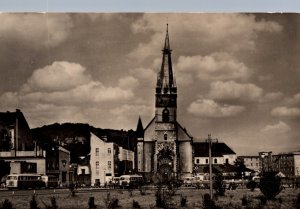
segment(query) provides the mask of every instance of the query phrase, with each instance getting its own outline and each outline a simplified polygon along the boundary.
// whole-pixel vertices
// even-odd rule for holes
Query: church
[[[173,74],[170,43],[169,39],[168,28],[167,28],[164,46],[162,50],[162,62],[160,70],[158,73],[155,94],[155,115],[148,125],[144,129],[140,117],[137,128],[137,168],[138,172],[143,174],[146,178],[158,173],[166,180],[173,178],[184,178],[184,177],[193,175],[193,138],[177,121],[177,88],[175,78]]]

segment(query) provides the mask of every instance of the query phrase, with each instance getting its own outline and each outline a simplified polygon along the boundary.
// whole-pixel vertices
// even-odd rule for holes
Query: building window
[[[208,164],[208,159],[206,159],[206,164]]]
[[[164,134],[164,140],[167,140],[167,134]]]
[[[199,164],[200,162],[200,160],[198,159],[196,159],[196,163]]]
[[[99,161],[96,161],[96,169],[99,169]]]
[[[98,156],[99,156],[99,148],[96,148],[95,155]]]
[[[217,159],[214,159],[214,163],[217,164]]]
[[[108,148],[108,154],[111,154],[111,148]]]
[[[230,163],[229,162],[228,158],[226,158],[225,161],[226,164]]]
[[[169,122],[169,111],[166,107],[163,111],[162,118],[164,123],[165,122]]]
[[[108,169],[111,169],[111,161],[108,161]]]

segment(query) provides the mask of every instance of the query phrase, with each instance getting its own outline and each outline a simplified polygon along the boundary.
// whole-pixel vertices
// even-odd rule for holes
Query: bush
[[[295,208],[298,208],[296,209],[300,208],[300,193],[299,195],[298,193],[297,198],[295,202]]]
[[[216,195],[223,196],[225,195],[225,181],[224,183],[222,174],[217,174],[216,177],[215,181],[215,185]]]
[[[96,209],[97,205],[96,207],[95,203],[94,199],[95,201],[94,197],[89,197],[89,199],[88,203],[89,209]]]
[[[10,200],[6,199],[2,202],[2,206],[1,209],[12,209],[13,207],[13,206]]]
[[[185,196],[181,196],[181,200],[180,203],[181,207],[186,207],[187,203],[187,197]]]
[[[241,199],[242,202],[242,206],[247,206],[249,203],[248,199],[246,195],[244,195]]]
[[[215,204],[214,200],[212,199],[211,199],[210,195],[206,193],[205,195],[204,193],[203,202],[203,209],[218,209],[218,208]]]
[[[133,200],[132,207],[134,209],[141,209],[141,207],[139,203],[137,201]]]
[[[253,190],[257,187],[257,183],[254,181],[252,180],[248,182],[246,186],[246,187],[252,191],[255,191]]]
[[[40,209],[38,206],[35,196],[36,195],[33,195],[31,200],[30,203],[30,209]]]
[[[276,176],[276,173],[274,172],[265,172],[260,180],[260,189],[263,194],[266,198],[268,200],[274,199],[276,195],[278,195],[282,190],[281,180],[280,177]]]

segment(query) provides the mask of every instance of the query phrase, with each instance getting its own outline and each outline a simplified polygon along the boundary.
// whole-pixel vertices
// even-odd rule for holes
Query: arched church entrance
[[[173,174],[173,170],[174,164],[173,166],[174,154],[172,150],[171,150],[167,147],[165,147],[159,152],[158,157],[158,168],[157,168],[159,175],[160,173],[162,183],[166,183],[172,179]]]

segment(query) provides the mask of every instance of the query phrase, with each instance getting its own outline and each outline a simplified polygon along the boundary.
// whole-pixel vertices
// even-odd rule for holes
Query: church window
[[[168,109],[164,109],[163,112],[162,116],[163,122],[169,122],[169,110]]]
[[[229,162],[228,158],[226,158],[225,163],[228,164]]]
[[[167,134],[164,134],[164,140],[167,140]]]
[[[198,159],[196,159],[196,163],[199,164],[200,162],[200,160]]]
[[[217,164],[217,159],[214,159],[214,163]]]
[[[208,164],[208,159],[206,159],[206,164]]]

